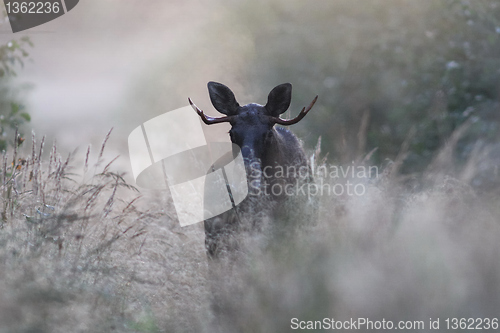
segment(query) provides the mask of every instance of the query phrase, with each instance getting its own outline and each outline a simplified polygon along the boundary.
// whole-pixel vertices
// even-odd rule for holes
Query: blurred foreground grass
[[[103,161],[107,135],[95,167],[85,160],[83,181],[70,172],[75,170],[71,158],[63,159],[54,146],[47,162],[40,158],[44,142],[34,142],[31,156],[21,156],[14,151],[4,154],[2,168],[2,222],[0,232],[0,332],[215,332],[285,332],[290,330],[291,319],[308,320],[366,318],[373,320],[423,320],[427,325],[429,318],[466,317],[495,318],[500,308],[499,225],[498,192],[477,192],[466,182],[484,170],[476,167],[477,155],[466,164],[467,171],[449,168],[454,159],[442,152],[455,147],[445,146],[421,178],[410,182],[397,172],[397,160],[387,165],[375,179],[356,179],[367,191],[361,196],[321,195],[320,219],[318,224],[277,248],[264,252],[257,250],[222,274],[230,277],[220,290],[210,288],[203,244],[203,231],[200,224],[180,229],[176,221],[172,202],[160,192],[137,192]],[[216,293],[226,312],[215,321],[210,305],[211,293]],[[331,184],[342,183],[345,179],[324,179]]]
[[[155,332],[175,318],[178,312],[196,310],[197,304],[184,309],[182,305],[186,299],[194,301],[204,295],[199,289],[203,287],[203,261],[192,253],[202,251],[202,243],[193,245],[191,234],[196,234],[196,230],[180,230],[171,217],[171,204],[150,198],[141,208],[140,202],[144,200],[133,186],[126,184],[121,175],[111,170],[113,161],[104,163],[103,154],[109,132],[99,152],[99,159],[95,165],[89,166],[90,147],[86,154],[83,177],[77,177],[71,156],[62,159],[54,144],[48,160],[42,160],[43,140],[37,143],[34,135],[31,156],[21,156],[15,150],[4,154],[1,175],[2,220],[0,226],[0,332],[88,332],[126,331]],[[177,324],[192,325],[181,319]]]

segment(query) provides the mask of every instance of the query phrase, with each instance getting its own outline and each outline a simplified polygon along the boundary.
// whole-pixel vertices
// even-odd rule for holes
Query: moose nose
[[[253,149],[249,146],[248,145],[244,145],[241,149],[242,156],[246,159],[253,159],[255,154],[254,153]]]

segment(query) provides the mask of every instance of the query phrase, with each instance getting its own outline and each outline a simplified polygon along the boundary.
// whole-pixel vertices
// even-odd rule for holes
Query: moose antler
[[[226,122],[230,122],[231,120],[234,116],[229,116],[221,117],[217,118],[208,116],[205,115],[204,112],[195,105],[189,97],[188,100],[191,106],[197,113],[205,124],[209,125],[219,123]]]
[[[288,120],[277,117],[271,117],[271,118],[275,123],[286,126],[295,124],[299,122],[302,118],[304,118],[307,113],[311,110],[318,98],[318,94],[306,109],[305,106],[301,111],[297,117]]]

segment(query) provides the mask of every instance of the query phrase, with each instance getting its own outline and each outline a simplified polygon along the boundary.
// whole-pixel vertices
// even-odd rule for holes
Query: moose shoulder
[[[249,188],[249,196],[234,209],[213,218],[205,220],[205,240],[208,257],[214,258],[225,252],[233,252],[239,249],[240,236],[246,232],[262,232],[264,220],[275,224],[282,220],[291,205],[286,201],[294,201],[293,205],[299,210],[304,211],[303,207],[297,207],[294,188],[305,182],[312,182],[312,177],[305,153],[297,137],[289,131],[276,125],[288,126],[297,123],[310,111],[317,99],[317,95],[307,108],[303,108],[297,117],[289,120],[281,119],[280,115],[289,109],[292,87],[289,83],[278,85],[269,93],[267,103],[263,105],[253,103],[240,106],[231,90],[221,83],[209,82],[208,88],[211,101],[216,110],[226,116],[215,118],[207,116],[189,99],[190,104],[206,125],[229,122],[231,126],[229,133],[231,141],[240,147],[245,166]],[[306,196],[298,205],[308,205]]]

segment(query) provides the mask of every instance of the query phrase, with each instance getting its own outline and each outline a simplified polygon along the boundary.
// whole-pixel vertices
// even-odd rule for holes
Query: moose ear
[[[234,94],[228,87],[223,84],[215,82],[209,82],[208,85],[209,95],[212,103],[216,110],[220,112],[229,116],[236,114],[239,107],[239,105],[235,98]]]
[[[268,100],[265,106],[266,109],[271,116],[277,117],[286,111],[290,105],[291,101],[291,97],[292,85],[289,83],[285,83],[275,87],[268,96]]]

